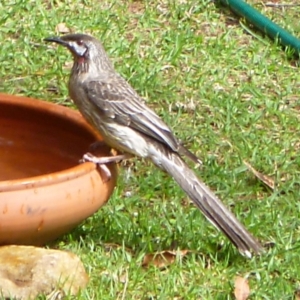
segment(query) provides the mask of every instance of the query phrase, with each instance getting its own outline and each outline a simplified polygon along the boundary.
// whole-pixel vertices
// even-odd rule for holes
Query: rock
[[[80,289],[82,289],[88,284],[88,276],[81,261],[75,254],[68,252],[41,248],[29,246],[4,246],[0,248],[0,291],[1,299],[8,298],[22,300],[35,299],[39,295],[51,295],[51,299],[57,299],[64,295],[76,295]]]

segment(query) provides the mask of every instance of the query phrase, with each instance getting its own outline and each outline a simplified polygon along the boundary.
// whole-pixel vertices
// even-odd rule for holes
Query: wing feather
[[[176,152],[179,150],[180,146],[179,142],[173,134],[168,126],[162,121],[158,115],[144,104],[143,100],[121,76],[111,75],[115,78],[104,78],[106,79],[97,78],[88,82],[85,86],[85,91],[87,94],[90,101],[100,110],[102,115],[112,119],[122,125],[130,127],[166,145]]]

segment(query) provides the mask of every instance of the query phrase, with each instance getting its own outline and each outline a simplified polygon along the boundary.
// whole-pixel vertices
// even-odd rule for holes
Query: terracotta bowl
[[[103,182],[101,175],[94,164],[90,162],[79,164],[82,155],[87,152],[89,145],[101,138],[84,120],[79,113],[71,109],[43,101],[22,97],[0,94],[0,245],[11,244],[41,245],[55,239],[69,231],[85,219],[94,213],[107,202],[116,184],[117,172],[115,165],[107,165],[112,174],[112,178],[107,182]],[[110,154],[107,146],[97,149],[98,154],[105,156]]]

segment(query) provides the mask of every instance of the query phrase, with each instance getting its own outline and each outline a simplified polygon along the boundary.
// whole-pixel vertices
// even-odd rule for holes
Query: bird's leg
[[[106,165],[108,163],[116,162],[117,163],[121,161],[122,160],[127,159],[132,157],[132,155],[127,153],[113,156],[102,157],[98,157],[89,152],[85,154],[84,153],[82,160],[84,162],[91,162],[95,163],[100,170],[103,182],[108,182],[111,178],[111,173],[109,169]]]
[[[85,154],[84,153],[82,160],[85,162],[92,162],[98,165],[101,165],[114,162],[118,163],[119,162],[122,160],[128,159],[132,157],[132,155],[127,153],[118,155],[103,157],[98,157],[89,152]]]

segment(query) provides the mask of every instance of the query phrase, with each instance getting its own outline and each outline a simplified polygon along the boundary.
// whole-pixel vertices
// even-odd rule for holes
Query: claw
[[[97,164],[97,166],[99,169],[103,183],[104,183],[108,182],[111,178],[112,176],[110,171],[108,167],[104,164]]]

